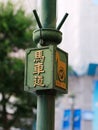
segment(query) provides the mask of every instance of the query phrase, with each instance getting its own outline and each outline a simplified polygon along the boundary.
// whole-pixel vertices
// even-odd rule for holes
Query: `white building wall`
[[[77,63],[77,59],[80,59],[79,50],[79,18],[80,2],[77,0],[71,1],[73,0],[58,0],[58,19],[56,20],[60,21],[63,17],[66,12],[70,14],[69,15],[62,27],[61,30],[63,34],[63,36],[62,43],[58,46],[69,53],[69,64],[75,66]]]
[[[81,67],[82,66],[85,68],[83,69],[87,69],[89,63],[93,62],[94,63],[98,63],[98,57],[97,59],[98,53],[98,37],[97,39],[98,35],[97,37],[98,31],[98,5],[94,4],[94,0],[82,0],[81,3],[82,7],[81,5],[80,12],[80,41],[79,45],[80,43],[80,49],[81,47],[80,51],[81,57],[80,55],[81,60],[80,58]]]
[[[97,59],[98,53],[98,40],[97,36],[98,32],[98,0],[62,0],[58,0],[58,13],[59,19],[63,17],[64,13],[68,11],[69,15],[63,26],[61,30],[63,33],[63,40],[61,44],[60,43],[60,47],[69,53],[69,64],[72,65],[75,70],[80,74],[85,73],[90,62],[97,63],[98,63],[98,57]]]

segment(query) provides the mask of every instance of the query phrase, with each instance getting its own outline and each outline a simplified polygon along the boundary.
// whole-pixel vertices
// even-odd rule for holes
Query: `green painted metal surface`
[[[43,89],[40,93],[40,90],[38,94],[37,92],[37,130],[54,130],[54,125],[55,109],[55,94],[54,92],[52,93],[48,90],[47,94],[45,89],[45,92]],[[56,0],[41,0],[41,17],[42,27],[45,28],[54,28],[55,30],[56,26]],[[50,63],[48,62],[48,64],[52,64]],[[45,45],[47,45],[46,42]],[[46,56],[49,57],[49,56],[50,55]],[[49,67],[48,70],[50,67],[49,65]]]
[[[55,30],[56,26],[56,0],[41,0],[41,20],[43,28],[54,28]]]
[[[38,49],[39,48],[29,49],[27,50],[26,63],[26,76],[25,81],[26,89],[32,92],[33,91],[40,90],[51,89],[53,85],[53,47],[46,47],[42,48]],[[34,61],[35,60],[37,61]]]
[[[62,34],[59,30],[61,26],[61,23],[58,30],[56,30],[56,0],[41,0],[41,8],[40,12],[41,16],[41,24],[36,12],[35,10],[34,12],[36,17],[37,15],[37,22],[39,26],[40,29],[35,30],[33,33],[33,41],[38,45],[40,45],[40,47],[27,49],[26,52],[25,72],[25,78],[24,82],[25,86],[25,91],[31,92],[36,92],[37,96],[37,124],[36,129],[39,130],[54,130],[54,126],[55,108],[55,95],[57,91],[63,93],[67,93],[68,89],[68,54],[57,47],[57,45],[61,42],[62,38]],[[39,41],[43,41],[44,44],[43,44]]]
[[[63,93],[67,93],[68,85],[67,86],[68,76],[68,71],[67,73],[68,67],[68,54],[65,52],[56,47],[56,46],[51,45],[49,46],[48,46],[40,48],[27,49],[26,54],[26,58],[25,81],[25,90],[31,92],[36,92],[38,90],[49,90],[54,89],[52,90],[58,91]]]
[[[45,28],[43,29],[38,29],[33,32],[33,40],[37,45],[39,43],[41,38],[42,38],[43,42],[44,40],[44,45],[50,45],[51,44],[56,45],[60,44],[60,43],[62,40],[62,33],[59,31],[55,29]]]
[[[54,130],[54,118],[55,112],[54,110],[55,106],[55,95],[38,95],[37,102],[37,130]]]

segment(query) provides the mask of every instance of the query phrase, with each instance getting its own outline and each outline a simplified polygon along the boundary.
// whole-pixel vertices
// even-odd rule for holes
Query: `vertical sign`
[[[81,110],[80,109],[76,109],[75,111],[74,109],[74,115],[73,115],[74,117],[73,120],[74,118],[73,122],[73,126],[74,130],[80,130],[81,128]]]
[[[93,120],[93,130],[98,130],[98,80],[95,80],[93,86],[94,86],[93,97],[93,113],[94,111]]]
[[[70,124],[71,114],[71,110],[65,110],[64,112],[63,123],[62,130],[70,130]]]
[[[25,70],[25,79],[24,83],[25,87],[25,91],[32,92],[36,92],[38,90],[46,90],[61,91],[63,93],[67,93],[68,89],[68,54],[60,49],[52,45],[50,46],[48,46],[40,48],[31,48],[26,50]]]
[[[41,90],[52,89],[53,83],[53,46],[49,46],[51,47],[45,47],[38,49],[40,48],[31,48],[26,50],[26,54],[25,71],[25,79],[24,83],[25,87],[25,91],[34,92],[37,90]]]
[[[62,51],[58,50],[56,52],[56,63],[57,61],[56,74],[57,74],[56,77],[56,86],[62,88],[63,89],[67,89],[67,81],[66,83],[67,77],[67,68],[68,70],[67,66],[68,68],[67,64],[68,60],[67,62],[67,55],[64,55],[66,54]]]
[[[33,78],[34,82],[33,80],[34,85],[33,83],[34,87],[38,86],[42,87],[46,86],[44,84],[44,77],[42,76],[43,75],[41,74],[45,72],[44,68],[44,64],[45,56],[43,54],[43,50],[38,50],[34,52],[34,68],[32,69],[34,69],[33,73],[34,79]]]

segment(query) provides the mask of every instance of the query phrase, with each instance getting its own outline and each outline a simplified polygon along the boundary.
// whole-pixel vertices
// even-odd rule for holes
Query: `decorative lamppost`
[[[25,71],[25,83],[24,81],[25,88],[24,86],[25,91],[29,92],[34,93],[37,95],[37,130],[54,130],[54,123],[55,103],[55,96],[57,92],[66,93],[68,92],[68,54],[62,50],[57,47],[57,46],[62,40],[62,33],[59,31],[61,27],[68,15],[67,12],[65,15],[59,25],[56,28],[56,0],[41,0],[41,23],[36,11],[35,9],[33,12],[34,13],[39,29],[36,29],[33,33],[33,42],[35,42],[36,46],[36,48],[30,48],[26,50],[26,54]]]

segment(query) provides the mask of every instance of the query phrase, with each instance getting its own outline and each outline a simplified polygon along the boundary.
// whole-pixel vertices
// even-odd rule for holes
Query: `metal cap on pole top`
[[[52,28],[43,28],[38,15],[36,11],[37,10],[33,10],[34,15],[38,26],[40,28],[36,30],[33,32],[33,40],[37,45],[41,39],[42,41],[43,39],[43,43],[42,46],[44,46],[52,44],[57,45],[61,43],[62,39],[62,33],[58,30],[60,30],[63,24],[68,16],[68,13],[65,14],[63,18],[59,24],[56,29]]]

